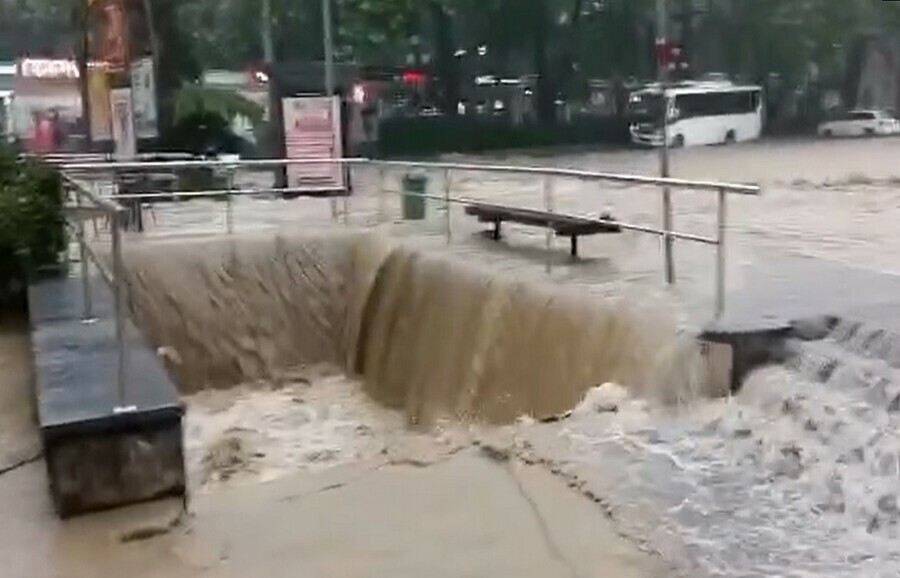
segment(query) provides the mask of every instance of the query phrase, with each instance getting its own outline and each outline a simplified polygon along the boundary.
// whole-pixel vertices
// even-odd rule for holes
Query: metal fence
[[[78,242],[80,269],[83,292],[83,312],[82,319],[85,324],[95,322],[89,265],[93,263],[112,293],[113,299],[117,361],[116,385],[119,405],[114,409],[118,412],[128,411],[129,407],[126,402],[125,379],[127,360],[125,333],[125,325],[127,317],[125,310],[126,299],[124,277],[124,263],[122,253],[122,237],[120,224],[125,215],[126,210],[119,204],[109,199],[99,196],[62,173],[63,192],[67,200],[75,203],[66,207],[66,224]],[[112,233],[112,262],[111,267],[94,252],[87,240],[85,229],[85,220],[93,220],[98,216],[107,219],[110,224]]]
[[[109,221],[112,240],[112,271],[91,249],[84,233],[85,215],[80,215],[74,227],[79,246],[85,298],[85,319],[92,318],[88,258],[94,263],[110,286],[114,298],[119,359],[117,381],[120,397],[124,406],[126,355],[124,337],[126,315],[124,309],[126,300],[122,254],[122,225],[128,211],[119,201],[133,201],[150,204],[163,199],[221,198],[225,200],[225,228],[230,235],[234,229],[233,197],[270,193],[296,192],[314,196],[330,191],[325,189],[234,188],[234,175],[239,170],[262,170],[298,165],[340,165],[346,169],[357,166],[371,167],[378,170],[379,214],[386,195],[406,193],[385,187],[388,170],[421,170],[443,172],[443,194],[422,193],[421,197],[442,202],[446,209],[445,233],[448,244],[452,238],[450,206],[484,202],[479,200],[452,194],[453,172],[499,173],[533,177],[541,180],[543,210],[551,216],[575,218],[584,223],[594,223],[657,236],[667,244],[674,239],[716,246],[715,285],[715,316],[720,317],[725,310],[728,200],[729,194],[758,195],[761,189],[757,186],[706,181],[665,178],[554,168],[440,162],[386,161],[360,158],[295,160],[174,160],[117,162],[97,161],[92,158],[82,162],[59,163],[67,190],[74,194],[76,210],[87,205],[94,216],[101,215]],[[667,225],[672,222],[671,203],[661,203],[667,213],[661,216],[662,228],[611,219],[557,212],[554,184],[557,179],[615,183],[638,186],[655,186],[665,196],[671,189],[708,191],[717,196],[716,236],[705,236],[671,230]],[[227,188],[196,191],[100,195],[89,190],[74,177],[78,175],[109,175],[114,180],[122,172],[135,173],[200,168],[217,169],[227,175]],[[345,223],[348,215],[348,193],[337,197],[328,194],[332,207],[332,219],[338,219],[336,204],[341,199]],[[546,230],[547,270],[552,268],[552,250],[556,233],[551,225]],[[674,270],[672,252],[664,251],[666,271]],[[515,210],[522,206],[491,203],[493,207]],[[667,280],[674,284],[674,279],[666,275]]]

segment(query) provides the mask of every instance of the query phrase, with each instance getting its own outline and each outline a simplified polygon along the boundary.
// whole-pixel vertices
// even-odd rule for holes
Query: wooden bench
[[[585,235],[621,233],[621,227],[613,221],[612,217],[607,214],[601,215],[600,220],[610,220],[609,224],[588,219],[523,208],[513,208],[483,203],[472,203],[465,206],[465,214],[477,217],[479,222],[489,222],[494,224],[494,228],[491,232],[492,239],[498,241],[501,237],[501,225],[504,220],[532,226],[552,229],[556,235],[570,238],[571,244],[571,256],[578,257],[578,237]]]

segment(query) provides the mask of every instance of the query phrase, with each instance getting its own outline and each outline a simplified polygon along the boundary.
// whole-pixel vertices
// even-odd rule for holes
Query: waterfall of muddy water
[[[286,371],[299,366],[326,363],[362,378],[366,392],[384,405],[404,411],[411,424],[430,424],[442,418],[506,423],[524,414],[540,418],[557,415],[571,409],[589,388],[614,380],[645,396],[659,396],[668,401],[689,397],[699,388],[699,354],[688,339],[677,338],[675,328],[654,316],[639,314],[637,304],[599,300],[482,270],[453,258],[408,249],[370,234],[346,233],[315,237],[246,238],[179,243],[177,252],[162,243],[130,247],[127,256],[132,313],[150,341],[164,352],[173,377],[184,393],[262,381],[278,383]]]

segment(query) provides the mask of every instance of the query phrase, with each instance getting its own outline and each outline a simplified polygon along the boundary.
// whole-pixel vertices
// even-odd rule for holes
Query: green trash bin
[[[426,206],[426,199],[424,195],[426,194],[428,179],[424,174],[406,174],[403,179],[402,215],[404,220],[422,220],[425,218]]]

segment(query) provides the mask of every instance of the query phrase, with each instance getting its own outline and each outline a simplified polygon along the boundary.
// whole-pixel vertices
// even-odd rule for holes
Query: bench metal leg
[[[494,228],[492,232],[491,236],[494,241],[499,241],[501,238],[501,225],[502,221],[498,219],[494,221]]]
[[[571,239],[571,250],[570,252],[573,259],[577,259],[578,255],[578,235],[572,235],[570,239]]]

